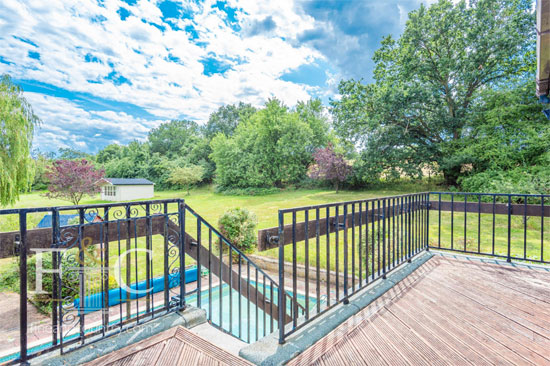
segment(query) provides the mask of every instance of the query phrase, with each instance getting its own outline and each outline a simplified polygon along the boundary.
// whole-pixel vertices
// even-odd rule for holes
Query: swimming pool
[[[231,289],[228,284],[224,284],[220,290],[220,286],[213,286],[211,291],[205,290],[201,292],[201,301],[200,308],[206,310],[208,319],[216,326],[231,334],[245,342],[252,343],[278,329],[277,321],[276,317],[272,320],[270,316],[253,303],[248,301],[245,296],[239,294],[237,290]],[[196,294],[185,298],[188,305],[199,307]],[[299,305],[305,306],[306,301],[306,296],[298,294],[297,297]],[[271,288],[265,285],[265,296],[267,301],[271,300]],[[278,292],[276,288],[273,289],[273,304],[278,305]],[[310,296],[309,303],[310,310],[316,305],[316,299]],[[257,286],[259,294],[264,294],[264,287],[262,283]],[[250,292],[250,298],[255,299],[255,292]],[[287,312],[290,312],[290,301],[287,304]],[[255,281],[250,281],[251,286],[256,286]]]

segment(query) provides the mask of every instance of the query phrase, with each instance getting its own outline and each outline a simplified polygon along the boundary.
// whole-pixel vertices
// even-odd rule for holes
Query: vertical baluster
[[[137,283],[139,282],[138,267],[138,262],[137,258],[138,254],[138,245],[137,224],[137,218],[135,218],[131,221],[133,221],[133,225],[134,231],[133,235],[134,243],[134,260],[135,274],[135,278],[136,290],[137,288]],[[139,299],[136,295],[135,301],[136,305],[136,323],[139,323],[140,318],[139,305]]]
[[[196,251],[197,281],[197,297],[196,295],[197,303],[197,307],[201,309],[202,301],[201,291],[202,289],[202,283],[201,268],[202,270],[201,261],[201,250],[200,250],[202,246],[201,242],[202,232],[202,224],[201,219],[197,216],[197,225],[196,229],[197,231],[196,235],[197,245]],[[229,276],[231,275],[231,271],[229,271]],[[231,294],[231,286],[230,288],[230,296]],[[231,265],[229,262],[229,268]],[[230,252],[231,255],[231,249]],[[185,267],[184,270],[185,273]]]
[[[292,298],[293,320],[293,327],[295,328],[297,325],[297,276],[298,278],[297,271],[297,253],[296,230],[296,211],[293,211],[292,214],[292,262],[293,270],[292,284],[293,292]]]
[[[454,195],[455,194],[451,193],[451,251],[454,247]]]
[[[545,196],[541,194],[541,252],[540,250],[541,261],[544,262],[544,227],[545,209],[544,204]]]
[[[223,251],[222,238],[218,236],[219,254],[219,325],[223,330],[223,280]],[[247,301],[249,299],[248,295],[247,297]]]
[[[330,208],[326,206],[326,215],[325,219],[326,233],[326,275],[327,298],[327,306],[330,307],[330,273],[331,269],[330,254]]]
[[[307,208],[305,211],[305,294],[306,314],[305,312],[306,319],[309,319],[309,300],[310,296],[309,291],[309,211]]]
[[[146,311],[148,314],[151,310],[151,303],[152,299],[151,286],[152,268],[151,270],[152,261],[152,257],[150,254],[152,250],[152,241],[150,235],[150,218],[150,204],[146,202],[145,210],[146,232],[145,234],[146,238],[146,254],[145,252],[146,260]]]
[[[352,263],[351,267],[352,273],[352,293],[356,292],[355,291],[355,248],[356,244],[355,239],[355,203],[353,203],[352,206],[352,221],[351,219],[352,225],[352,231],[351,229],[352,237]]]
[[[168,222],[169,219],[168,214],[168,203],[165,202],[163,205],[163,209],[164,213],[163,218],[163,234],[164,262],[164,288],[163,292],[164,296],[164,304],[167,311],[170,309],[170,292],[169,275],[170,277],[169,268],[169,259]],[[180,282],[180,289],[182,284]],[[120,243],[120,236],[119,241]]]
[[[496,220],[496,215],[495,210],[497,203],[496,205],[497,196],[493,194],[493,231],[492,244],[492,248],[491,252],[494,256],[495,252],[495,238]]]
[[[78,256],[79,268],[79,296],[80,300],[78,313],[80,320],[80,330],[79,337],[82,345],[84,344],[85,330],[85,302],[84,300],[86,295],[85,292],[84,260],[83,234],[82,231],[85,220],[84,211],[81,207],[79,210],[78,241],[78,246],[79,252]]]
[[[247,341],[249,344],[251,340],[250,335],[250,326],[251,328],[250,319],[250,263],[247,259],[247,301]],[[283,291],[284,293],[284,288]]]
[[[321,312],[320,311],[320,252],[319,254],[320,248],[320,221],[319,223],[320,217],[320,211],[318,206],[316,209],[316,228],[315,226],[316,234],[316,265],[317,269],[316,280],[316,295],[317,313]]]
[[[255,338],[256,342],[258,340],[259,328],[258,326],[259,322],[258,314],[259,310],[258,305],[259,302],[258,297],[258,269],[259,268],[255,267],[255,316]]]
[[[336,205],[335,208],[334,226],[335,234],[335,281],[336,299],[337,303],[340,299],[339,286],[340,275],[339,277],[339,219],[339,205]]]
[[[386,218],[387,214],[386,205],[386,200],[384,199],[383,198],[382,205],[383,214],[382,219],[382,247],[383,251],[382,258],[382,269],[383,277],[385,280],[386,276]]]
[[[212,322],[212,230],[213,229],[209,228],[208,233],[208,273],[208,320]],[[240,272],[239,274],[239,279],[240,277]]]
[[[512,260],[512,195],[509,194],[508,197],[508,249],[507,253],[508,252],[506,260],[509,262],[513,261]]]
[[[481,253],[481,197],[482,199],[481,195],[478,195],[478,253]]]
[[[359,236],[358,255],[358,273],[359,271],[358,276],[359,288],[363,288],[362,277],[362,262],[363,264],[362,255],[362,240],[363,220],[362,215],[363,217],[362,206],[362,202],[359,202],[359,228],[358,232]]]
[[[464,240],[463,249],[465,253],[467,250],[467,202],[468,196],[466,193],[464,196]]]
[[[278,231],[279,235],[279,240],[278,244],[279,248],[279,282],[278,299],[279,297],[278,306],[278,316],[279,338],[279,342],[280,344],[284,343],[285,335],[284,327],[285,321],[286,309],[284,283],[284,213],[279,209],[279,227]]]
[[[20,301],[19,305],[20,339],[20,360],[25,364],[27,360],[27,342],[28,338],[27,336],[28,330],[27,307],[27,213],[24,209],[19,212],[19,226],[20,240],[19,251],[20,259],[19,263],[20,279]]]
[[[376,268],[374,264],[376,257],[375,235],[376,227],[375,228],[376,223],[374,217],[375,212],[376,210],[375,205],[375,201],[372,201],[371,212],[371,248],[372,246],[371,253],[371,274],[373,282],[375,280],[374,279]]]
[[[61,302],[60,277],[58,273],[54,271],[52,285],[53,289],[52,316],[52,345],[56,346],[58,342],[58,302]],[[53,247],[57,248],[59,244],[59,211],[56,207],[52,211],[52,239]],[[59,270],[59,263],[58,259],[59,254],[57,251],[53,251],[51,255],[52,255],[52,268],[55,270]]]
[[[527,196],[524,196],[523,199],[523,259],[527,259]]]
[[[238,290],[239,298],[238,307],[239,329],[239,338],[242,338],[242,290],[241,286],[242,278],[242,257],[241,253],[239,253],[238,258],[238,275],[239,279],[238,284]]]
[[[343,240],[344,260],[344,287],[343,289],[344,303],[347,303],[348,291],[348,235],[347,216],[348,210],[348,206],[346,203],[343,208],[343,222],[344,230],[343,234],[344,234]]]

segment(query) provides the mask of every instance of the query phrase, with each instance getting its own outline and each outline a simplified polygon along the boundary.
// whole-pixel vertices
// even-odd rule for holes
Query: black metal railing
[[[429,237],[428,192],[407,195],[319,205],[279,210],[279,222],[278,233],[276,237],[272,229],[267,229],[259,236],[266,236],[265,240],[260,239],[266,249],[277,244],[279,252],[279,284],[287,284],[292,301],[288,301],[280,292],[279,303],[285,303],[285,307],[279,308],[279,320],[288,315],[282,310],[292,305],[295,309],[291,312],[292,320],[286,326],[279,328],[279,341],[283,343],[286,337],[294,332],[340,302],[347,303],[349,297],[378,278],[385,278],[386,274],[421,251],[427,248]],[[304,307],[303,314],[295,307],[302,302]],[[288,277],[291,281],[285,282]]]
[[[217,230],[180,199],[92,205],[0,210],[0,259],[17,262],[19,274],[19,328],[14,330],[20,341],[0,346],[0,362],[25,363],[29,359],[56,349],[63,353],[83,346],[190,305],[205,309],[210,323],[224,331],[246,342],[253,342],[278,328],[278,285],[261,269]],[[28,315],[28,300],[49,314],[48,324],[30,319]],[[283,321],[300,314],[289,313]]]
[[[483,255],[506,259],[507,261],[518,260],[542,263],[550,263],[550,257],[547,253],[550,249],[550,227],[544,220],[550,216],[550,195],[475,193],[430,192],[430,220],[435,224],[430,227],[431,234],[429,244],[431,248],[464,253]]]
[[[210,270],[203,280],[208,282],[207,291],[203,291],[202,296],[194,296],[192,304],[207,311],[208,321],[216,327],[248,343],[253,342],[275,331],[278,327],[278,296],[279,286],[268,274],[249,259],[242,251],[237,248],[215,228],[190,207],[186,206],[188,221],[194,221],[186,225],[188,235],[193,235],[195,239],[191,239],[193,248],[189,248],[188,253],[194,254],[196,261]],[[201,287],[199,276],[199,288]]]

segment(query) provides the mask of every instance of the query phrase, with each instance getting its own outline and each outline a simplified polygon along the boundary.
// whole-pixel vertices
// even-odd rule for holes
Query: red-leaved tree
[[[84,159],[81,160],[57,160],[49,168],[45,176],[49,180],[48,192],[45,197],[52,198],[58,198],[70,201],[76,206],[85,194],[90,195],[98,193],[100,189],[98,182],[104,175],[104,171],[100,169],[96,169],[93,164]]]
[[[336,152],[330,143],[327,147],[316,150],[313,156],[315,163],[310,167],[309,176],[314,179],[325,180],[330,181],[333,185],[337,193],[338,193],[341,183],[345,181],[351,172],[351,167],[345,159],[343,154]]]

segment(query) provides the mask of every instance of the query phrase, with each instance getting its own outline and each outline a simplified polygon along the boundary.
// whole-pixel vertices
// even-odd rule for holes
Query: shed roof
[[[102,179],[113,185],[153,185],[155,184],[147,179],[141,178],[104,178]]]

